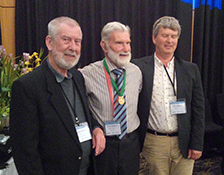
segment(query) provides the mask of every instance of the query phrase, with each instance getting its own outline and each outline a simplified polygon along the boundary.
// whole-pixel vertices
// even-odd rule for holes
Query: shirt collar
[[[108,58],[105,58],[109,71],[109,72],[114,71],[112,70],[119,68],[116,66],[112,63],[111,64],[111,60],[110,62]],[[121,67],[124,69],[125,69],[125,67]]]
[[[66,77],[58,72],[59,71],[56,71],[50,63],[48,59],[47,58],[47,62],[50,69],[55,76],[56,77],[56,81],[59,83],[60,83],[65,79],[71,79],[72,77],[72,75],[69,71],[68,69],[68,77]]]
[[[154,53],[154,56],[155,64],[159,66],[163,66],[163,64],[160,60],[156,55],[156,53]],[[168,68],[174,66],[174,62],[175,56],[173,56],[173,57],[169,63],[167,65]]]

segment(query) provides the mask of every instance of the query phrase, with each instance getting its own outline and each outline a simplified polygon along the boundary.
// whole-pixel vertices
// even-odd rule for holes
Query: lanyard
[[[164,68],[171,83],[173,88],[174,94],[174,96],[176,96],[175,87],[175,67],[174,65],[173,77],[173,81],[172,81],[170,76],[164,64],[163,66]]]
[[[109,75],[106,70],[104,66],[104,70],[106,77],[107,83],[110,96],[111,102],[113,109],[113,117],[114,115],[114,111],[115,103],[113,101],[113,94],[111,86],[111,83]]]
[[[70,101],[64,91],[60,83],[60,86],[65,97],[69,105],[73,111],[75,117],[75,121],[76,125],[78,125],[79,127],[80,123],[80,122],[78,118],[72,105]],[[73,120],[74,120],[74,119],[73,118]]]
[[[121,92],[119,92],[117,85],[114,80],[111,76],[109,70],[109,69],[105,60],[105,57],[103,61],[104,67],[105,69],[108,74],[109,74],[110,78],[111,81],[114,88],[118,94],[119,96],[123,96],[125,87],[126,77],[126,69],[124,75],[124,79],[122,87]]]
[[[113,94],[111,86],[111,82],[112,82],[112,86],[114,87],[117,92],[119,96],[123,96],[126,79],[126,71],[125,71],[123,84],[122,87],[121,94],[119,91],[117,86],[115,82],[111,76],[106,62],[104,58],[103,63],[104,67],[104,71],[106,76],[107,83],[110,96],[112,107],[113,115],[114,117],[114,112],[115,106]],[[118,101],[118,98],[115,100]]]

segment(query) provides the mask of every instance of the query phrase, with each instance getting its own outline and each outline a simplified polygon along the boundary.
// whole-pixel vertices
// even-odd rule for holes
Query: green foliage
[[[10,105],[11,93],[11,89],[13,82],[23,75],[31,71],[35,68],[39,66],[41,61],[40,57],[42,56],[43,52],[44,52],[42,48],[41,47],[40,53],[38,58],[38,53],[34,52],[32,56],[28,56],[30,55],[26,53],[21,57],[19,57],[11,58],[11,56],[6,54],[4,47],[0,45],[0,132],[3,127],[8,127],[9,125],[9,115]],[[20,58],[19,63],[15,64],[16,58]]]
[[[0,130],[6,125],[7,127],[8,123],[7,121],[9,114],[9,105],[11,94],[11,87],[14,81],[20,77],[20,74],[19,67],[12,63],[14,62],[16,58],[10,58],[10,55],[7,55],[4,50],[4,47],[1,47],[0,54]]]

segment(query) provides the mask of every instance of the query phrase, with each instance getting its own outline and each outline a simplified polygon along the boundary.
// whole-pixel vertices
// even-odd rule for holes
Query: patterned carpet
[[[193,175],[223,175],[222,173],[221,166],[223,158],[222,157],[219,151],[215,150],[213,150],[212,153],[211,153],[205,157],[203,157],[195,162],[194,168]]]

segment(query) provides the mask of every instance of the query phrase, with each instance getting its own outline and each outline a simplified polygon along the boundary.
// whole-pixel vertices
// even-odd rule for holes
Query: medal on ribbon
[[[123,105],[125,101],[123,96],[118,96],[118,103],[121,105]]]
[[[118,94],[118,103],[121,105],[123,105],[125,101],[124,97],[123,96],[125,87],[126,77],[126,71],[125,69],[124,75],[124,79],[121,91],[119,91],[117,85],[112,77],[111,77],[108,66],[107,65],[105,60],[104,58],[103,63],[107,73],[109,74],[112,84],[112,85]]]

